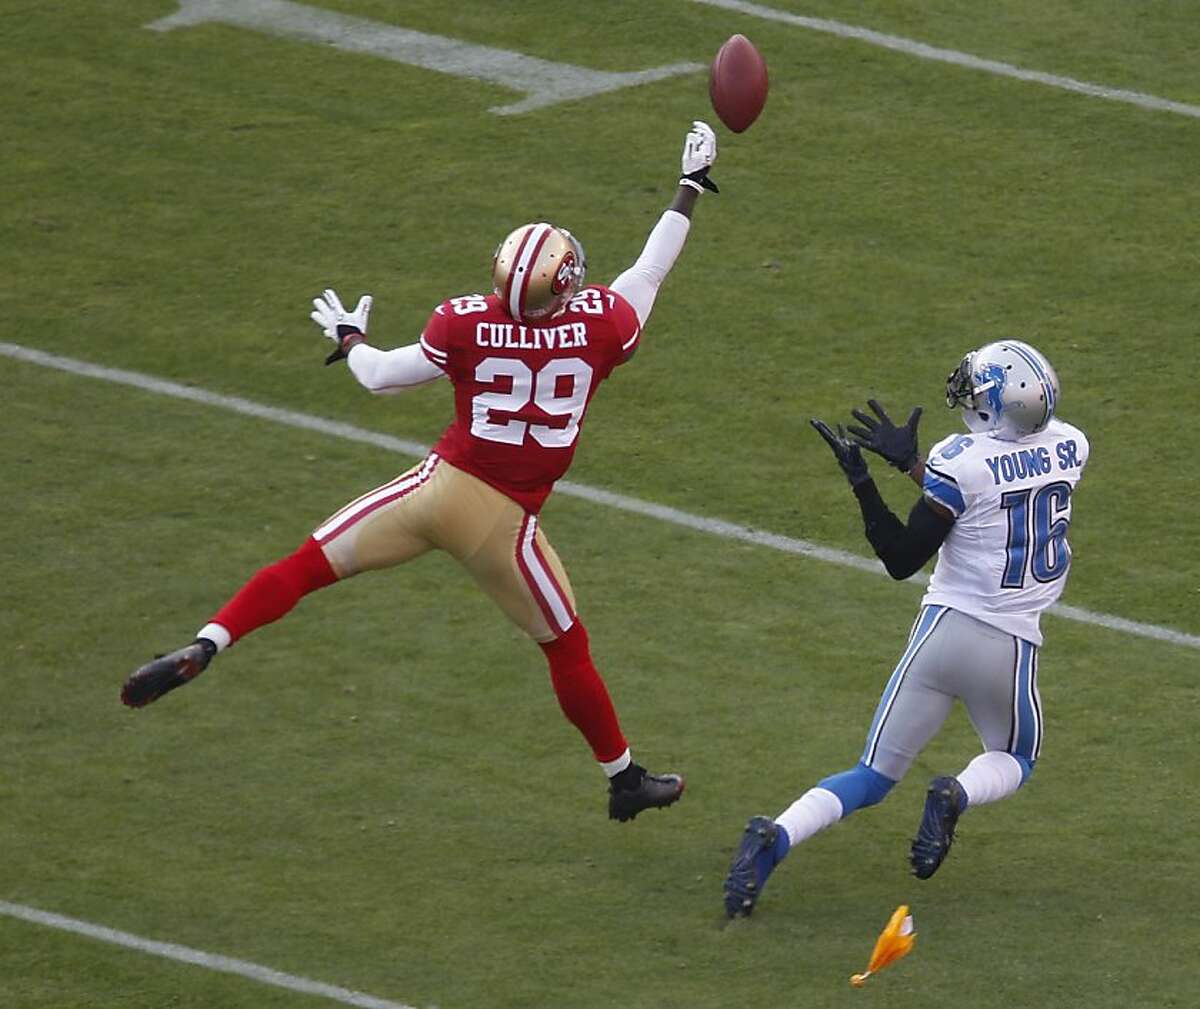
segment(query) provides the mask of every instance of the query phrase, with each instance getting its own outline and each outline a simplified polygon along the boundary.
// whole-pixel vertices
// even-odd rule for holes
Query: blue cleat
[[[765,883],[771,873],[787,854],[790,844],[787,833],[768,816],[755,816],[748,823],[725,882],[724,904],[727,917],[750,916]]]
[[[937,871],[947,855],[954,840],[956,825],[961,812],[965,810],[968,800],[965,791],[956,778],[944,776],[933,779],[928,790],[921,823],[911,847],[910,860],[913,874],[920,879],[928,879]]]

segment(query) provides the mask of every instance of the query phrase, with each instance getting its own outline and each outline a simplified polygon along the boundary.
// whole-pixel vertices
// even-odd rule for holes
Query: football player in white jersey
[[[947,404],[961,409],[969,432],[946,437],[923,460],[917,446],[918,407],[903,426],[894,425],[877,401],[867,401],[874,415],[852,411],[859,425],[833,431],[821,420],[811,422],[833,451],[859,501],[868,540],[892,577],[906,580],[937,553],[938,560],[906,647],[879,700],[860,761],[852,768],[821,780],[777,817],[755,816],[747,825],[725,882],[724,903],[728,916],[750,915],[769,875],[794,845],[861,808],[881,802],[944,722],[956,697],[963,700],[984,748],[958,775],[933,778],[910,854],[911,871],[920,879],[930,878],[949,852],[959,817],[966,809],[1012,795],[1031,774],[1042,741],[1043,719],[1036,678],[1040,615],[1062,592],[1072,557],[1067,539],[1072,494],[1088,460],[1089,444],[1081,430],[1055,417],[1060,384],[1046,357],[1025,343],[1005,339],[969,352],[947,379]],[[905,523],[888,509],[869,474],[861,449],[870,449],[910,476],[924,490]]]

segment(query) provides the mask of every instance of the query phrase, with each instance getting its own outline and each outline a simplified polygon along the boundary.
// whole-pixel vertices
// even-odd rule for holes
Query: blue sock
[[[756,859],[755,866],[756,878],[760,888],[766,881],[776,866],[783,861],[790,849],[790,840],[787,832],[782,826],[778,826],[776,837],[773,846],[760,852]]]
[[[837,795],[843,806],[843,818],[858,809],[878,803],[885,797],[896,782],[859,762],[855,767],[821,780],[819,786]]]

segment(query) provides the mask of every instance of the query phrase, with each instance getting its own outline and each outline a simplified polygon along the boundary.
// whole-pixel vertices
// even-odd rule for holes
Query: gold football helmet
[[[494,292],[511,316],[516,320],[539,321],[558,314],[583,285],[586,268],[586,262],[582,246],[570,232],[545,222],[522,225],[510,233],[497,248],[493,263]]]

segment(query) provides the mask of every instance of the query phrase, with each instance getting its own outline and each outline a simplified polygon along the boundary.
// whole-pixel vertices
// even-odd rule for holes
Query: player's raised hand
[[[848,426],[848,432],[859,445],[883,457],[886,461],[907,474],[916,464],[919,459],[917,429],[922,410],[919,406],[914,408],[904,426],[896,426],[882,407],[876,400],[870,398],[867,402],[876,417],[872,417],[855,408],[851,413],[864,427]]]
[[[823,438],[829,446],[853,489],[870,478],[868,466],[861,454],[859,445],[847,437],[844,428],[839,424],[836,433],[823,420],[812,418],[809,423]]]
[[[708,177],[708,172],[717,158],[717,146],[716,135],[709,125],[701,121],[694,121],[691,130],[686,134],[681,160],[681,173],[680,184],[689,186],[700,192],[706,189],[715,193],[719,192],[716,183]]]
[[[313,299],[314,310],[309,316],[337,346],[324,363],[328,365],[346,357],[353,346],[364,341],[373,300],[372,295],[363,295],[352,312],[346,310],[334,290],[326,289],[321,297]]]

